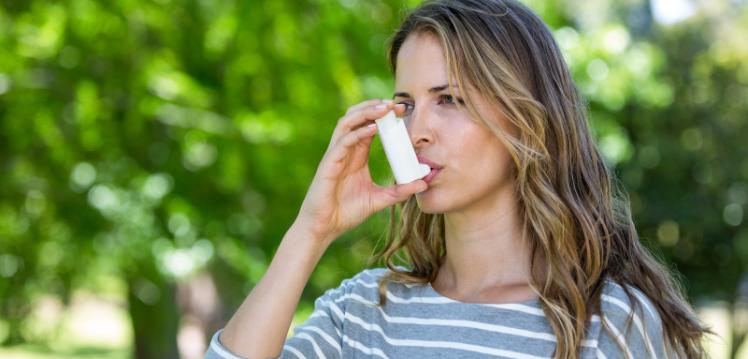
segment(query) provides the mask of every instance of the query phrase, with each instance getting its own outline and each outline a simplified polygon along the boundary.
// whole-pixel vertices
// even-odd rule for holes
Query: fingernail
[[[375,106],[374,109],[378,110],[385,109],[387,106],[386,102],[385,104],[380,104]]]

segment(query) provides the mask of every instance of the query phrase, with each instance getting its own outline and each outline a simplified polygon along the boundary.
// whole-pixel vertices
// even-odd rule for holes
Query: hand
[[[350,107],[338,123],[334,131],[329,145],[319,165],[303,202],[295,224],[303,225],[319,239],[329,243],[341,234],[363,222],[366,218],[382,209],[405,200],[416,193],[427,189],[427,183],[420,179],[406,184],[383,187],[374,183],[369,172],[368,161],[371,143],[376,132],[376,125],[374,121],[393,109],[399,117],[405,110],[404,105],[396,105],[390,101],[385,101],[376,99],[363,102]]]

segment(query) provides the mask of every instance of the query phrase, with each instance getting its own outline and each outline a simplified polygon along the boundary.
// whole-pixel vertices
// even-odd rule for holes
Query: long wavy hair
[[[396,73],[398,52],[407,37],[415,33],[435,35],[441,43],[449,72],[449,83],[456,82],[463,95],[466,81],[496,104],[518,133],[510,135],[502,131],[497,121],[483,118],[468,96],[462,109],[481,121],[504,143],[513,160],[514,190],[518,199],[523,234],[531,243],[532,286],[539,296],[542,308],[557,338],[555,358],[578,358],[580,345],[592,315],[600,314],[600,298],[605,279],[611,279],[622,285],[636,311],[639,304],[627,286],[638,288],[653,302],[661,318],[666,342],[680,357],[703,357],[702,335],[712,332],[702,325],[683,295],[683,290],[674,276],[639,241],[626,195],[605,164],[588,128],[587,108],[574,84],[567,66],[549,29],[535,13],[520,3],[510,0],[444,0],[425,2],[408,14],[390,41],[388,57],[392,74]],[[445,254],[444,214],[423,214],[413,197],[390,208],[390,220],[383,247],[372,257],[372,262],[383,261],[390,270],[379,282],[380,306],[386,303],[386,286],[389,281],[424,284],[435,279]],[[544,258],[542,269],[537,258]]]

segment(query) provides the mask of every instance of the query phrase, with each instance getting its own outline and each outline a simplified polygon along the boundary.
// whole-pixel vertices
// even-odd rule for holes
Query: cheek
[[[472,176],[480,176],[490,182],[496,182],[510,173],[511,157],[501,140],[489,129],[462,113],[445,114],[438,117],[438,126],[433,127],[437,134],[437,145],[445,150],[445,163],[459,180],[456,181],[468,183],[476,180]]]
[[[482,136],[464,137],[455,137],[455,141],[452,142],[451,151],[455,156],[450,161],[454,163],[460,177],[467,183],[473,182],[477,184],[488,185],[496,184],[498,182],[504,182],[511,173],[511,158],[507,150],[499,140],[492,137],[487,139],[481,132]]]

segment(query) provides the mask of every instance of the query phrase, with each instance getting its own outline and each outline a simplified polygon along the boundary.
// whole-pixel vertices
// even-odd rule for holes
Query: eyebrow
[[[449,86],[446,84],[442,85],[441,85],[433,87],[428,90],[429,93],[436,93],[448,88]],[[395,92],[393,96],[393,100],[396,97],[406,97],[410,98],[411,97],[409,93],[405,92]],[[457,88],[458,86],[456,85],[452,85],[452,87]]]

